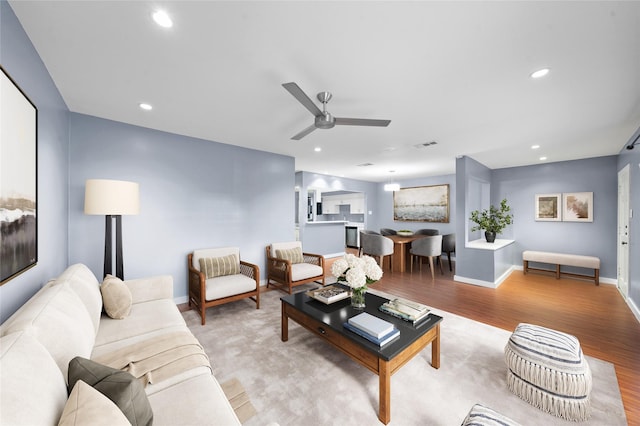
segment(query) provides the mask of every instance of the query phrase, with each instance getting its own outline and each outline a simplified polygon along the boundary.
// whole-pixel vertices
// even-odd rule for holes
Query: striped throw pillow
[[[289,249],[276,249],[276,258],[283,259],[291,261],[292,264],[300,263],[304,262],[302,251],[300,247],[297,247]]]
[[[203,258],[199,259],[200,271],[204,273],[207,279],[222,276],[240,274],[240,269],[239,260],[235,254],[231,254],[223,257],[207,258]]]

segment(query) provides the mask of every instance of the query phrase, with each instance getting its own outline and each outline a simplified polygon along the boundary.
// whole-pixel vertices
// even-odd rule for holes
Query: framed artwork
[[[593,192],[579,192],[575,193],[563,193],[563,221],[582,222],[593,222]]]
[[[36,264],[37,259],[37,110],[35,106],[9,76],[0,66],[0,225],[1,229],[0,250],[0,285]]]
[[[407,188],[403,188],[393,193],[393,205],[394,221],[400,221],[431,222],[445,223],[449,223],[449,184],[426,186]]]
[[[535,194],[535,221],[561,221],[561,215],[562,195],[558,193],[556,194]]]

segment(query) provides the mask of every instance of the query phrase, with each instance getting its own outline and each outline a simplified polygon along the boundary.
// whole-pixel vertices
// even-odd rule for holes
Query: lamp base
[[[115,276],[123,280],[124,280],[123,269],[122,240],[122,215],[105,215],[105,241],[104,264],[104,277],[110,274],[113,275],[112,246],[113,239],[112,234],[112,220],[116,219],[116,272]]]

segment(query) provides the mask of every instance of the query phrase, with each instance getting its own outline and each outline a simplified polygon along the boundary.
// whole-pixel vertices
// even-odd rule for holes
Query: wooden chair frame
[[[247,298],[252,299],[256,304],[256,309],[260,309],[260,275],[258,266],[241,260],[240,263],[240,273],[256,281],[256,290],[251,291],[208,301],[206,299],[206,275],[194,268],[192,263],[193,253],[189,253],[187,258],[188,262],[188,276],[189,290],[188,303],[189,307],[194,306],[201,317],[201,324],[205,325],[206,320],[205,311],[207,308]]]
[[[292,265],[291,261],[271,256],[271,245],[266,246],[267,268],[267,289],[271,284],[276,288],[287,292],[291,295],[293,287],[321,280],[323,286],[325,285],[324,258],[322,255],[303,252],[303,257],[304,263],[308,263],[320,266],[323,271],[322,275],[311,277],[293,282],[292,275]]]

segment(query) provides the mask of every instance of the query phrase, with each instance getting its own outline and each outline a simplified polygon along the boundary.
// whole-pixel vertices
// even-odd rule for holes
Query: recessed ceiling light
[[[145,103],[140,103],[139,106],[141,109],[146,110],[152,110],[153,107],[149,104]]]
[[[548,68],[544,68],[533,72],[530,76],[531,78],[536,79],[541,78],[545,76],[549,73],[550,69]]]
[[[322,148],[321,150],[321,147],[315,147],[314,150],[316,152],[321,152]]]
[[[162,27],[167,28],[171,28],[173,24],[172,20],[166,12],[161,10],[157,10],[159,11],[154,12],[152,16],[155,22]]]
[[[537,145],[533,145],[532,144],[531,149],[536,150],[540,148],[540,145],[539,145],[535,144]]]
[[[547,157],[546,156],[542,156],[538,159],[540,159],[540,161],[546,161],[547,159]]]

